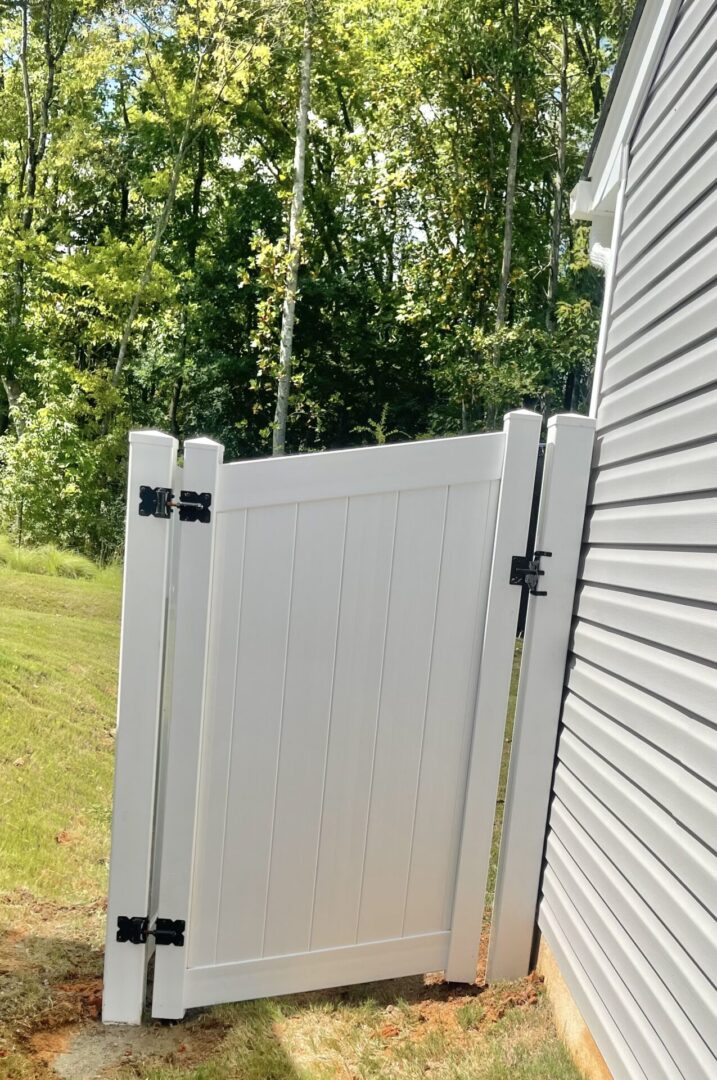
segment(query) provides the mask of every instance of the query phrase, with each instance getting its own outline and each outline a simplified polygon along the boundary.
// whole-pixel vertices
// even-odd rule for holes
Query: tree
[[[303,38],[298,112],[297,117],[294,159],[294,176],[289,225],[287,267],[283,301],[279,361],[280,372],[278,380],[273,436],[273,455],[283,455],[286,448],[286,434],[291,378],[293,340],[301,247],[301,220],[303,211],[308,120],[309,113],[312,58],[313,12],[312,0],[305,0],[306,8]]]
[[[524,44],[519,0],[511,0],[511,45],[512,93],[508,105],[508,113],[510,124],[510,143],[505,193],[504,235],[498,294],[496,306],[495,328],[499,333],[505,325],[508,290],[512,260],[514,215],[519,154],[523,123],[523,94],[522,55]],[[496,360],[499,359],[499,345],[496,345]]]
[[[91,0],[9,0],[0,10],[0,520],[0,527],[33,542],[54,539],[99,554],[119,546],[128,427],[169,427],[179,438],[208,433],[225,443],[228,458],[265,454],[270,447],[303,451],[491,428],[503,410],[526,403],[541,410],[584,406],[603,284],[587,258],[585,229],[569,221],[564,192],[576,181],[626,17],[626,5],[618,0],[440,0],[339,0],[307,8],[304,0],[170,0],[136,0],[121,7]]]
[[[58,69],[78,19],[78,9],[59,0],[44,0],[32,11],[29,0],[21,0],[9,10],[19,19],[19,35],[10,37],[22,91],[22,105],[24,113],[24,131],[19,140],[13,192],[6,188],[5,195],[9,213],[6,222],[8,244],[5,248],[12,269],[7,273],[5,294],[6,326],[0,375],[14,422],[20,432],[24,423],[17,409],[22,391],[21,372],[26,343],[25,320],[28,280],[37,238],[36,231],[38,176],[46,154],[58,88]]]

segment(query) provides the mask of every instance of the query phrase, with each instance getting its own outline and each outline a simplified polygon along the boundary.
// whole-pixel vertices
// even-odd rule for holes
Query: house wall
[[[630,148],[624,209],[616,253],[616,279],[608,316],[605,360],[597,412],[597,436],[551,809],[539,925],[615,1079],[717,1078],[717,5],[709,0],[685,0],[670,35]]]

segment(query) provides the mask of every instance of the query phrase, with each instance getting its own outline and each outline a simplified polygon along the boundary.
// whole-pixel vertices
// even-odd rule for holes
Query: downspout
[[[592,220],[589,255],[591,263],[604,271],[606,276],[604,300],[602,308],[589,414],[591,418],[596,418],[601,391],[616,279],[617,259],[621,234],[625,200],[629,152],[629,148],[626,144],[622,149],[619,188],[617,194],[614,213],[596,213]]]

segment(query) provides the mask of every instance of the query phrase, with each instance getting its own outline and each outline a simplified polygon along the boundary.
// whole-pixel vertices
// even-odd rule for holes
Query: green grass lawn
[[[109,833],[120,590],[119,574],[113,569],[75,580],[10,569],[0,564],[0,942],[0,1079],[21,1080],[53,1077],[52,1056],[76,1040],[78,1025],[95,1026],[100,990]],[[283,999],[223,1007],[196,1013],[157,1044],[155,1053],[129,1048],[83,1074],[156,1080],[359,1080],[435,1078],[445,1080],[579,1080],[558,1038],[540,984],[534,977],[498,987],[448,987],[436,979],[415,978]],[[497,851],[494,844],[490,882],[494,880]]]

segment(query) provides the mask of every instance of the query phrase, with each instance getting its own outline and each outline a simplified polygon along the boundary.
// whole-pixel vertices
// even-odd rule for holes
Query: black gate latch
[[[535,596],[547,596],[547,591],[538,589],[539,577],[544,575],[544,571],[540,569],[540,562],[542,557],[552,557],[552,553],[547,551],[535,551],[532,557],[524,556],[512,556],[509,583],[515,585],[528,588],[530,593]]]
[[[149,936],[154,936],[156,945],[173,945],[181,947],[184,943],[185,920],[174,920],[163,918],[157,918],[154,929],[149,927],[149,918],[140,916],[136,917],[118,916],[117,925],[116,941],[121,942],[128,942],[134,944],[144,944]]]
[[[140,501],[139,506],[139,516],[163,518],[168,519],[175,508],[179,509],[179,517],[181,521],[209,523],[211,519],[211,511],[212,495],[206,492],[181,491],[179,501],[175,501],[172,489],[161,487],[154,488],[142,485],[139,490]]]

